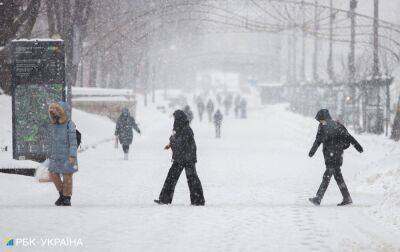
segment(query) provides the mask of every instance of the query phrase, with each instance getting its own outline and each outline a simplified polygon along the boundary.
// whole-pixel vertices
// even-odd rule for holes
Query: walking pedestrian
[[[214,123],[216,131],[216,138],[221,138],[221,126],[223,118],[223,116],[219,109],[217,109],[216,113],[214,115]]]
[[[158,199],[153,201],[159,204],[171,204],[177,182],[183,170],[185,170],[187,180],[190,192],[190,196],[191,204],[197,206],[204,205],[205,203],[202,186],[196,171],[197,154],[196,153],[197,150],[193,132],[190,126],[186,115],[182,110],[178,110],[173,113],[174,119],[174,123],[173,127],[174,133],[170,138],[169,144],[164,148],[167,150],[172,148],[172,165],[169,171]]]
[[[352,204],[352,199],[342,175],[341,168],[343,161],[343,152],[352,144],[355,148],[355,149],[361,153],[363,152],[363,148],[347,130],[343,125],[333,120],[332,119],[327,109],[321,109],[317,114],[315,118],[319,123],[318,131],[313,145],[309,153],[309,157],[313,156],[317,150],[320,144],[323,144],[323,152],[326,168],[322,182],[317,192],[316,197],[308,199],[315,205],[320,205],[322,199],[326,191],[332,176],[333,175],[338,185],[344,200],[337,206],[342,206]]]
[[[133,129],[138,133],[140,134],[141,132],[134,118],[131,116],[128,108],[124,108],[123,107],[122,112],[117,121],[116,126],[115,134],[116,148],[118,147],[118,140],[122,147],[124,154],[124,160],[128,160],[129,148],[133,141]]]

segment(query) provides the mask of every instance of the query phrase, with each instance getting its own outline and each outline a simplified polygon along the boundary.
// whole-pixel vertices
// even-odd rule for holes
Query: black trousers
[[[323,176],[322,182],[319,188],[317,194],[317,196],[321,201],[327,189],[331,179],[332,175],[333,175],[340,190],[343,197],[344,198],[350,198],[350,195],[347,187],[344,180],[340,167],[327,167],[325,172]]]
[[[129,145],[127,144],[126,146],[125,144],[123,145],[122,146],[124,153],[128,153],[129,151]]]
[[[205,203],[202,186],[199,178],[196,171],[195,163],[182,164],[174,162],[173,163],[169,171],[161,192],[159,198],[162,203],[169,204],[172,202],[173,197],[175,188],[179,178],[184,168],[185,170],[186,176],[190,192],[190,196],[191,204],[197,205]]]

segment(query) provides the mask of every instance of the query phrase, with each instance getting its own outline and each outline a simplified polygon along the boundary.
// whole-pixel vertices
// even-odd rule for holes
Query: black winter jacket
[[[347,130],[343,125],[338,122],[332,120],[329,114],[329,110],[320,110],[315,118],[319,121],[324,119],[325,123],[324,124],[320,123],[318,129],[317,135],[313,145],[309,153],[309,156],[312,157],[315,153],[322,142],[323,146],[323,151],[326,167],[338,167],[342,166],[343,162],[343,154],[344,150],[348,148],[352,144],[359,152],[363,152],[363,148]]]
[[[174,120],[174,129],[175,133],[170,137],[170,144],[173,154],[172,158],[174,162],[181,163],[197,163],[197,153],[196,155],[197,149],[196,144],[194,138],[194,134],[192,130],[189,125],[189,120],[188,122],[187,115],[182,111],[177,109],[174,113],[175,122]]]

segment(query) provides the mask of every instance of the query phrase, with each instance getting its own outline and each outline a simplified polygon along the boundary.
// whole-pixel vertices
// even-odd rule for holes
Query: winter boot
[[[71,196],[63,196],[63,200],[61,204],[61,206],[71,206]]]
[[[344,198],[342,202],[337,205],[338,206],[342,206],[349,205],[353,203],[351,197],[347,197],[349,198]]]
[[[128,153],[124,153],[124,160],[128,160]]]
[[[315,205],[315,206],[319,206],[321,202],[321,199],[319,197],[315,197],[313,198],[309,198],[309,201]]]
[[[166,205],[171,203],[165,203],[158,199],[155,199],[154,202],[160,205]]]
[[[192,206],[204,206],[205,204],[205,202],[200,202],[196,203],[191,203]]]
[[[64,198],[63,193],[62,195],[62,191],[59,192],[59,197],[55,203],[56,206],[60,206],[61,205]]]

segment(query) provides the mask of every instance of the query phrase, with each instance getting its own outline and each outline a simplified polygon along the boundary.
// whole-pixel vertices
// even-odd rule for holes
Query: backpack
[[[337,122],[336,122],[338,126],[339,126],[337,130],[338,130],[337,135],[338,144],[340,149],[345,150],[349,148],[351,143],[350,140],[349,136],[349,132],[347,130],[341,123]]]
[[[81,133],[77,128],[76,130],[76,135],[77,143],[77,147],[79,147],[81,143]],[[67,127],[68,127],[70,121],[69,120]]]
[[[76,129],[76,135],[77,143],[77,147],[79,147],[81,143],[81,135],[80,131]]]

